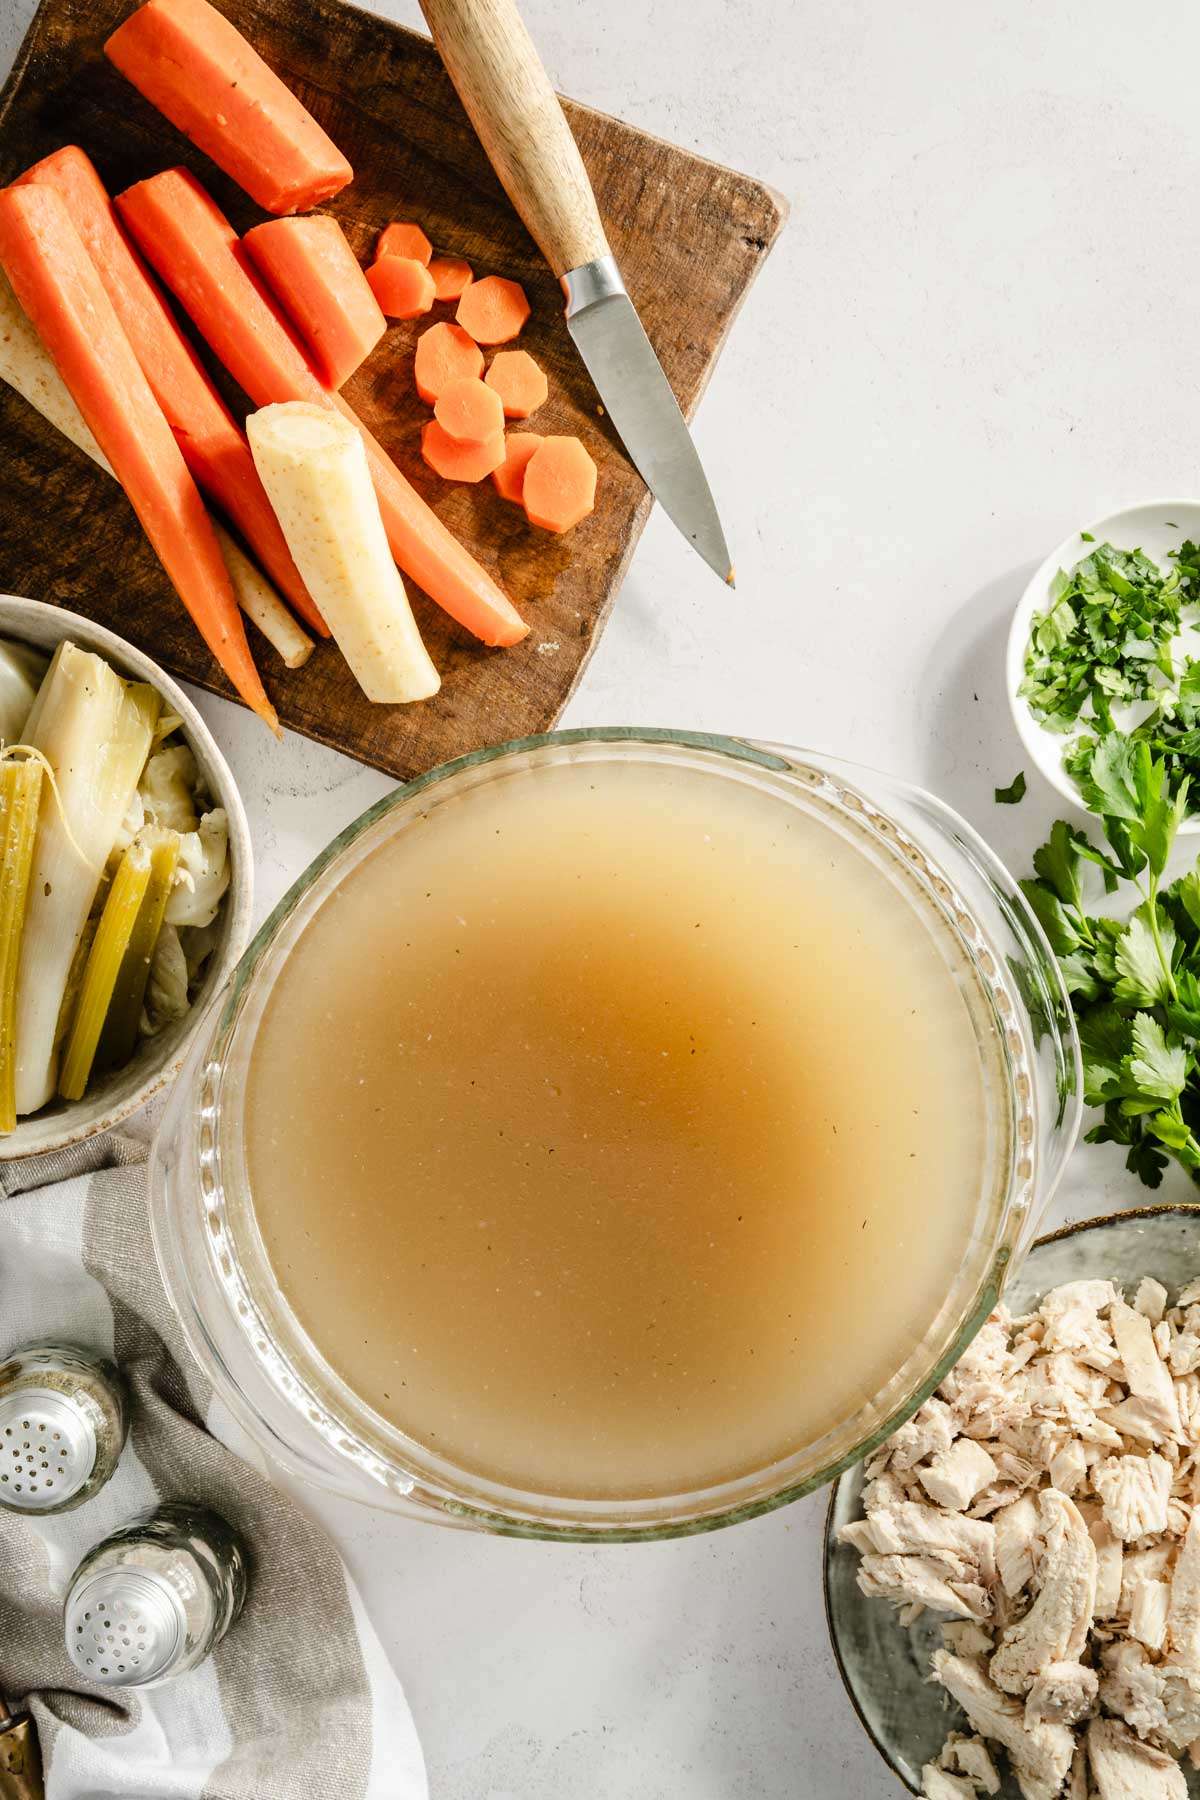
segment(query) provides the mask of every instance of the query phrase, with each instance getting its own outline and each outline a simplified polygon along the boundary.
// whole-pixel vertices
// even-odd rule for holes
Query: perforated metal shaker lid
[[[45,1512],[61,1506],[83,1488],[96,1468],[97,1438],[90,1418],[70,1397],[50,1389],[31,1386],[0,1394],[0,1506],[23,1512]]]
[[[186,1644],[187,1619],[182,1600],[167,1578],[154,1571],[118,1565],[86,1573],[71,1588],[64,1607],[65,1644],[74,1667],[87,1678],[110,1686],[139,1686],[169,1674]]]

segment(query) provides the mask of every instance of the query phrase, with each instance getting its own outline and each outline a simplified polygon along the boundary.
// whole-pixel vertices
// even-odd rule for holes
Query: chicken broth
[[[262,1244],[281,1291],[320,1354],[360,1397],[412,1438],[476,1475],[547,1496],[666,1497],[749,1473],[813,1441],[877,1394],[929,1330],[963,1260],[998,1161],[986,1096],[999,1065],[988,1004],[960,949],[899,865],[881,862],[832,810],[686,765],[601,759],[513,772],[440,800],[352,868],[304,926],[271,986],[248,1057],[242,1130],[245,1167]]]

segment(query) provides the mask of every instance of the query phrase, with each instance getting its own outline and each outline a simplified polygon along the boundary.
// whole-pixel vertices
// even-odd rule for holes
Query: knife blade
[[[678,529],[722,580],[733,586],[733,570],[718,512],[686,422],[622,280],[606,236],[586,171],[558,99],[513,0],[420,0],[437,49],[505,190],[563,286],[569,332],[635,467]]]

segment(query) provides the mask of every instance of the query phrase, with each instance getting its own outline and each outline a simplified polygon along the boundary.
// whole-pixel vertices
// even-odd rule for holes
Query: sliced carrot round
[[[428,264],[429,272],[435,283],[435,298],[441,302],[457,300],[473,280],[473,272],[466,260],[450,257],[434,257]]]
[[[456,320],[478,344],[490,345],[505,343],[517,336],[531,313],[525,292],[518,283],[501,277],[489,276],[470,284],[461,295],[456,313]]]
[[[366,271],[366,278],[382,311],[391,319],[411,319],[427,313],[432,307],[434,296],[434,284],[425,266],[415,259],[389,255],[370,266]]]
[[[559,534],[568,530],[593,511],[597,476],[596,464],[576,437],[554,436],[544,438],[530,459],[525,469],[522,498],[527,517],[536,526]]]
[[[414,223],[396,222],[390,224],[381,232],[376,244],[376,258],[397,257],[416,260],[423,265],[429,265],[432,254],[431,243],[422,228]]]
[[[502,434],[482,444],[463,444],[452,438],[434,418],[422,427],[422,457],[444,479],[462,482],[478,482],[495,471],[505,459],[505,442]]]
[[[417,342],[414,367],[416,385],[421,398],[429,405],[435,405],[442,390],[455,379],[481,377],[484,367],[484,358],[477,344],[459,326],[446,322],[440,322],[423,331]]]
[[[479,444],[489,442],[504,432],[504,412],[499,396],[475,376],[450,381],[441,391],[435,404],[435,417],[451,438],[463,444]]]
[[[522,503],[525,471],[531,458],[543,441],[542,437],[533,433],[510,433],[505,440],[505,460],[492,474],[492,481],[498,493],[503,499],[518,504]]]
[[[500,351],[493,359],[486,377],[486,385],[500,397],[505,417],[515,419],[526,419],[546,401],[548,394],[548,381],[544,372],[527,351]]]

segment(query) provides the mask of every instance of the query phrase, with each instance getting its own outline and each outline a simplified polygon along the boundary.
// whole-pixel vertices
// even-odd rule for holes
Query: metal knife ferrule
[[[568,321],[596,302],[607,298],[626,295],[626,289],[615,259],[610,253],[562,275],[561,284],[566,302],[566,317]]]

